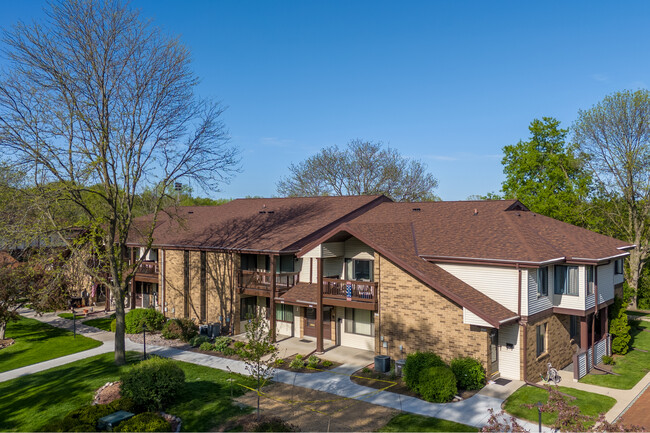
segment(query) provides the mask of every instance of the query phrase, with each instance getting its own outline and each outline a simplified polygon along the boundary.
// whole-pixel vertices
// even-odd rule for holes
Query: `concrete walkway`
[[[440,404],[431,403],[412,397],[366,387],[353,383],[349,376],[365,365],[344,364],[330,371],[317,373],[299,373],[282,370],[276,370],[273,380],[287,384],[321,391],[347,398],[361,400],[374,404],[416,414],[443,419],[478,427],[485,425],[489,417],[488,408],[498,413],[505,398],[524,383],[512,380],[508,387],[492,383],[470,398],[460,402]],[[114,350],[113,333],[108,332],[77,323],[77,333],[105,342],[100,347],[3,373],[0,374],[0,382],[24,375],[33,373]],[[147,352],[153,354],[199,365],[242,374],[248,374],[242,361],[229,359],[168,347],[147,345]],[[21,314],[61,328],[72,330],[72,321],[60,318],[53,313],[39,316],[25,310]],[[538,432],[538,425],[522,420],[517,420],[523,427],[532,432]],[[127,350],[143,351],[143,346],[127,339]],[[545,433],[551,430],[544,428]]]

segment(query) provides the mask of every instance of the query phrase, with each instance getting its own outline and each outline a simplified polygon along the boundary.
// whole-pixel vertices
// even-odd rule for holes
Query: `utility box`
[[[129,419],[134,416],[134,414],[126,411],[121,410],[106,416],[99,419],[97,427],[101,430],[111,431],[121,422],[125,420]]]
[[[403,376],[403,371],[406,361],[405,359],[395,360],[395,373],[399,376]]]
[[[388,373],[390,370],[390,364],[391,360],[390,356],[384,355],[377,355],[374,359],[374,367],[375,371],[383,373]]]

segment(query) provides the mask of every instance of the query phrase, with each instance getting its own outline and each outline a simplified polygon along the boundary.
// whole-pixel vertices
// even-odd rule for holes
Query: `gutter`
[[[539,262],[533,261],[527,261],[503,259],[480,258],[447,256],[439,256],[423,254],[419,256],[427,261],[432,260],[453,260],[469,262],[475,262],[502,263],[516,266],[519,265],[527,265],[542,266],[558,262],[566,261],[566,256]]]

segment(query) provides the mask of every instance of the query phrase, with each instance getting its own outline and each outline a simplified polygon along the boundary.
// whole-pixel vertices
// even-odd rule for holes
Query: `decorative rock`
[[[160,415],[171,424],[173,431],[176,433],[180,432],[181,428],[182,421],[181,418],[164,412],[159,412]]]
[[[120,381],[114,382],[108,382],[96,391],[92,405],[102,404],[106,404],[111,402],[115,400],[120,397],[119,393],[119,389]],[[109,388],[113,387],[117,386],[117,392],[110,392]],[[113,395],[104,395],[108,392]]]

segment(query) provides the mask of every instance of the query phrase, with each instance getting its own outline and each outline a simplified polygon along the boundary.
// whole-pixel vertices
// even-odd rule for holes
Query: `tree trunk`
[[[116,365],[123,365],[126,363],[125,346],[125,324],[124,293],[127,292],[120,287],[111,287],[114,291],[113,295],[115,300],[116,322],[115,341],[115,361]]]
[[[629,262],[629,269],[627,277],[627,281],[628,285],[633,291],[633,295],[630,301],[630,306],[635,309],[637,308],[637,291],[645,254],[642,254],[639,247],[637,242],[637,247],[630,251]]]
[[[257,395],[257,419],[259,422],[260,418],[260,375],[258,370],[258,374]]]
[[[0,340],[4,340],[5,338],[5,336],[6,322],[1,322],[0,325]]]

